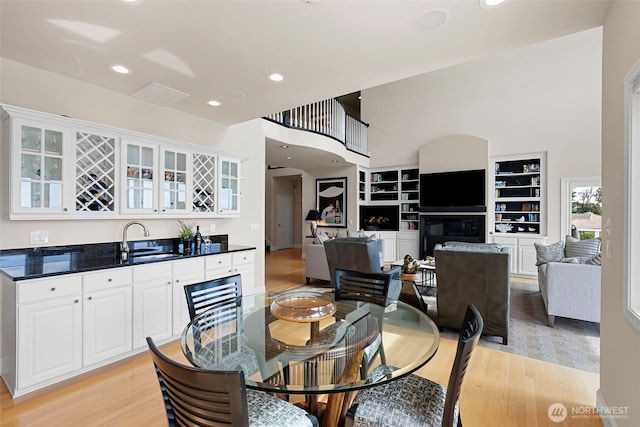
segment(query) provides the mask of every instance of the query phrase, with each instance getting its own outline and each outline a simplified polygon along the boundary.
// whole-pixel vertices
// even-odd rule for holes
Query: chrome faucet
[[[127,240],[127,233],[128,229],[131,225],[138,224],[143,228],[145,237],[149,237],[150,235],[149,231],[143,223],[139,221],[131,221],[124,226],[123,231],[123,238],[121,250],[121,261],[128,261],[129,255],[129,246]]]

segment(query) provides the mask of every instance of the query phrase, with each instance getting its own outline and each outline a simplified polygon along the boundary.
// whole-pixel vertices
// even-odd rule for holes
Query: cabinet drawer
[[[212,256],[205,258],[205,270],[209,271],[210,270],[214,270],[222,268],[229,267],[232,265],[232,258],[231,254],[223,254],[219,255]]]
[[[174,276],[200,272],[204,271],[204,258],[196,258],[192,259],[175,261],[173,263],[173,274]]]
[[[132,280],[132,272],[131,268],[118,268],[114,269],[105,270],[89,273],[85,273],[83,276],[83,292],[91,292],[131,284]]]
[[[133,267],[133,280],[134,284],[151,280],[165,278],[169,281],[172,274],[172,262],[156,262],[158,263],[153,263],[142,266],[137,266]]]
[[[18,283],[18,304],[22,304],[34,302],[50,300],[55,298],[79,294],[82,292],[82,279],[81,275],[66,275],[61,277],[37,280],[22,281]]]
[[[232,254],[233,258],[233,265],[255,263],[255,251],[243,251],[241,252],[236,252]]]

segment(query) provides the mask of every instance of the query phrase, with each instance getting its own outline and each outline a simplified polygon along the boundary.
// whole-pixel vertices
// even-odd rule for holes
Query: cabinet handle
[[[75,304],[79,303],[79,301],[77,298],[75,301],[74,299],[74,303],[77,303]]]
[[[63,211],[66,212],[68,211],[68,208],[63,208]]]
[[[176,283],[179,283],[180,281],[180,279],[176,279]]]
[[[168,281],[166,284],[170,285],[171,283],[171,281]]]
[[[56,290],[55,286],[54,288],[53,286],[50,290],[52,291],[50,292],[55,292]]]
[[[92,300],[92,296],[90,296],[86,299],[91,300]]]
[[[154,212],[158,212],[158,210],[156,209],[154,209]]]
[[[108,278],[107,282],[108,280],[108,282],[112,282],[113,279],[112,278]]]

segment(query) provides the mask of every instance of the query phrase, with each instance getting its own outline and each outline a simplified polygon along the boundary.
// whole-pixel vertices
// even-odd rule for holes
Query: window
[[[640,330],[640,266],[632,261],[640,256],[640,60],[632,68],[625,78],[625,157],[627,161],[625,167],[625,193],[624,244],[624,282],[625,286],[624,301],[624,315],[635,328]]]
[[[575,225],[575,227],[580,239],[587,239],[601,236],[601,216],[602,202],[601,177],[578,177],[574,178],[563,178],[561,192],[562,208],[561,212],[562,216],[561,232],[565,235],[573,235],[572,230]]]

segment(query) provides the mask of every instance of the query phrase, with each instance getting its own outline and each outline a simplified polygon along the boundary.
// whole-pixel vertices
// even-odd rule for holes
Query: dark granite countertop
[[[129,241],[130,250],[129,261],[121,261],[120,248],[122,242],[100,243],[92,244],[28,248],[0,250],[0,273],[14,281],[121,267],[157,262],[169,261],[256,249],[255,247],[235,245],[228,245],[228,235],[210,236],[212,243],[207,252],[203,251],[197,254],[184,255],[180,239],[160,239],[136,241]]]

